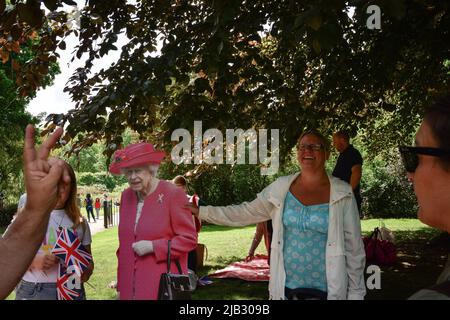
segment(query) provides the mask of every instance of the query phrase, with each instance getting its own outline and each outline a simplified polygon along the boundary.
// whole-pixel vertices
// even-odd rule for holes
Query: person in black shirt
[[[102,204],[102,206],[104,210],[104,227],[107,228],[109,227],[110,221],[108,202],[109,202],[107,194],[104,194]]]
[[[336,132],[333,136],[333,144],[336,149],[340,153],[333,171],[332,175],[347,182],[352,186],[360,215],[362,218],[361,205],[362,199],[360,193],[360,182],[362,174],[362,168],[363,160],[360,152],[349,143],[349,135],[345,132]]]
[[[85,201],[85,205],[88,218],[88,222],[90,222],[91,215],[95,224],[96,221],[93,210],[93,201],[91,196],[92,195],[88,193],[86,196]]]

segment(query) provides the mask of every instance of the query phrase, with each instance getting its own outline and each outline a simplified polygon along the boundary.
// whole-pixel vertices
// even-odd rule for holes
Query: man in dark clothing
[[[332,175],[345,181],[351,185],[354,192],[360,215],[362,218],[361,205],[362,199],[360,193],[360,182],[362,174],[362,168],[363,160],[360,152],[349,143],[349,135],[344,132],[338,132],[333,135],[333,144],[340,154],[338,158],[334,169]]]
[[[107,228],[108,228],[110,221],[108,201],[108,197],[105,193],[103,197],[103,202],[102,206],[104,210],[104,227]]]

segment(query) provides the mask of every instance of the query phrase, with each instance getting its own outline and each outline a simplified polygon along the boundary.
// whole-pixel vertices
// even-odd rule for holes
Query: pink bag
[[[366,259],[367,263],[374,264],[382,266],[390,266],[394,265],[397,261],[397,254],[395,245],[391,242],[387,240],[382,239],[380,231],[377,226],[369,237],[363,237],[363,241],[365,249],[366,255]]]

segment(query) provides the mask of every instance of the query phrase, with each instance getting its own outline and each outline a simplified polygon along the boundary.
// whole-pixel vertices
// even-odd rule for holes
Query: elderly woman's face
[[[131,167],[122,169],[122,173],[127,177],[129,185],[133,191],[139,192],[145,195],[150,191],[151,183],[152,176],[150,170],[147,166],[142,166],[138,167]]]
[[[302,170],[323,170],[325,165],[325,161],[329,158],[329,153],[326,151],[320,138],[312,134],[310,134],[305,136],[298,142],[297,147],[297,159]]]
[[[418,217],[425,224],[450,232],[450,173],[443,168],[438,157],[423,155],[418,155],[419,159],[419,163],[414,173],[409,174],[410,179],[413,183],[415,193],[417,197],[419,206]],[[416,135],[416,145],[424,147],[439,147],[431,128],[426,122],[423,122]]]

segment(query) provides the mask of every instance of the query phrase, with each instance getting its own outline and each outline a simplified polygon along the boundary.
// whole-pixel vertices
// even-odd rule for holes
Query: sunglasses
[[[399,151],[401,155],[406,171],[411,173],[415,172],[416,169],[419,163],[419,154],[438,157],[450,156],[450,150],[446,149],[429,147],[421,147],[403,146],[399,146]]]

